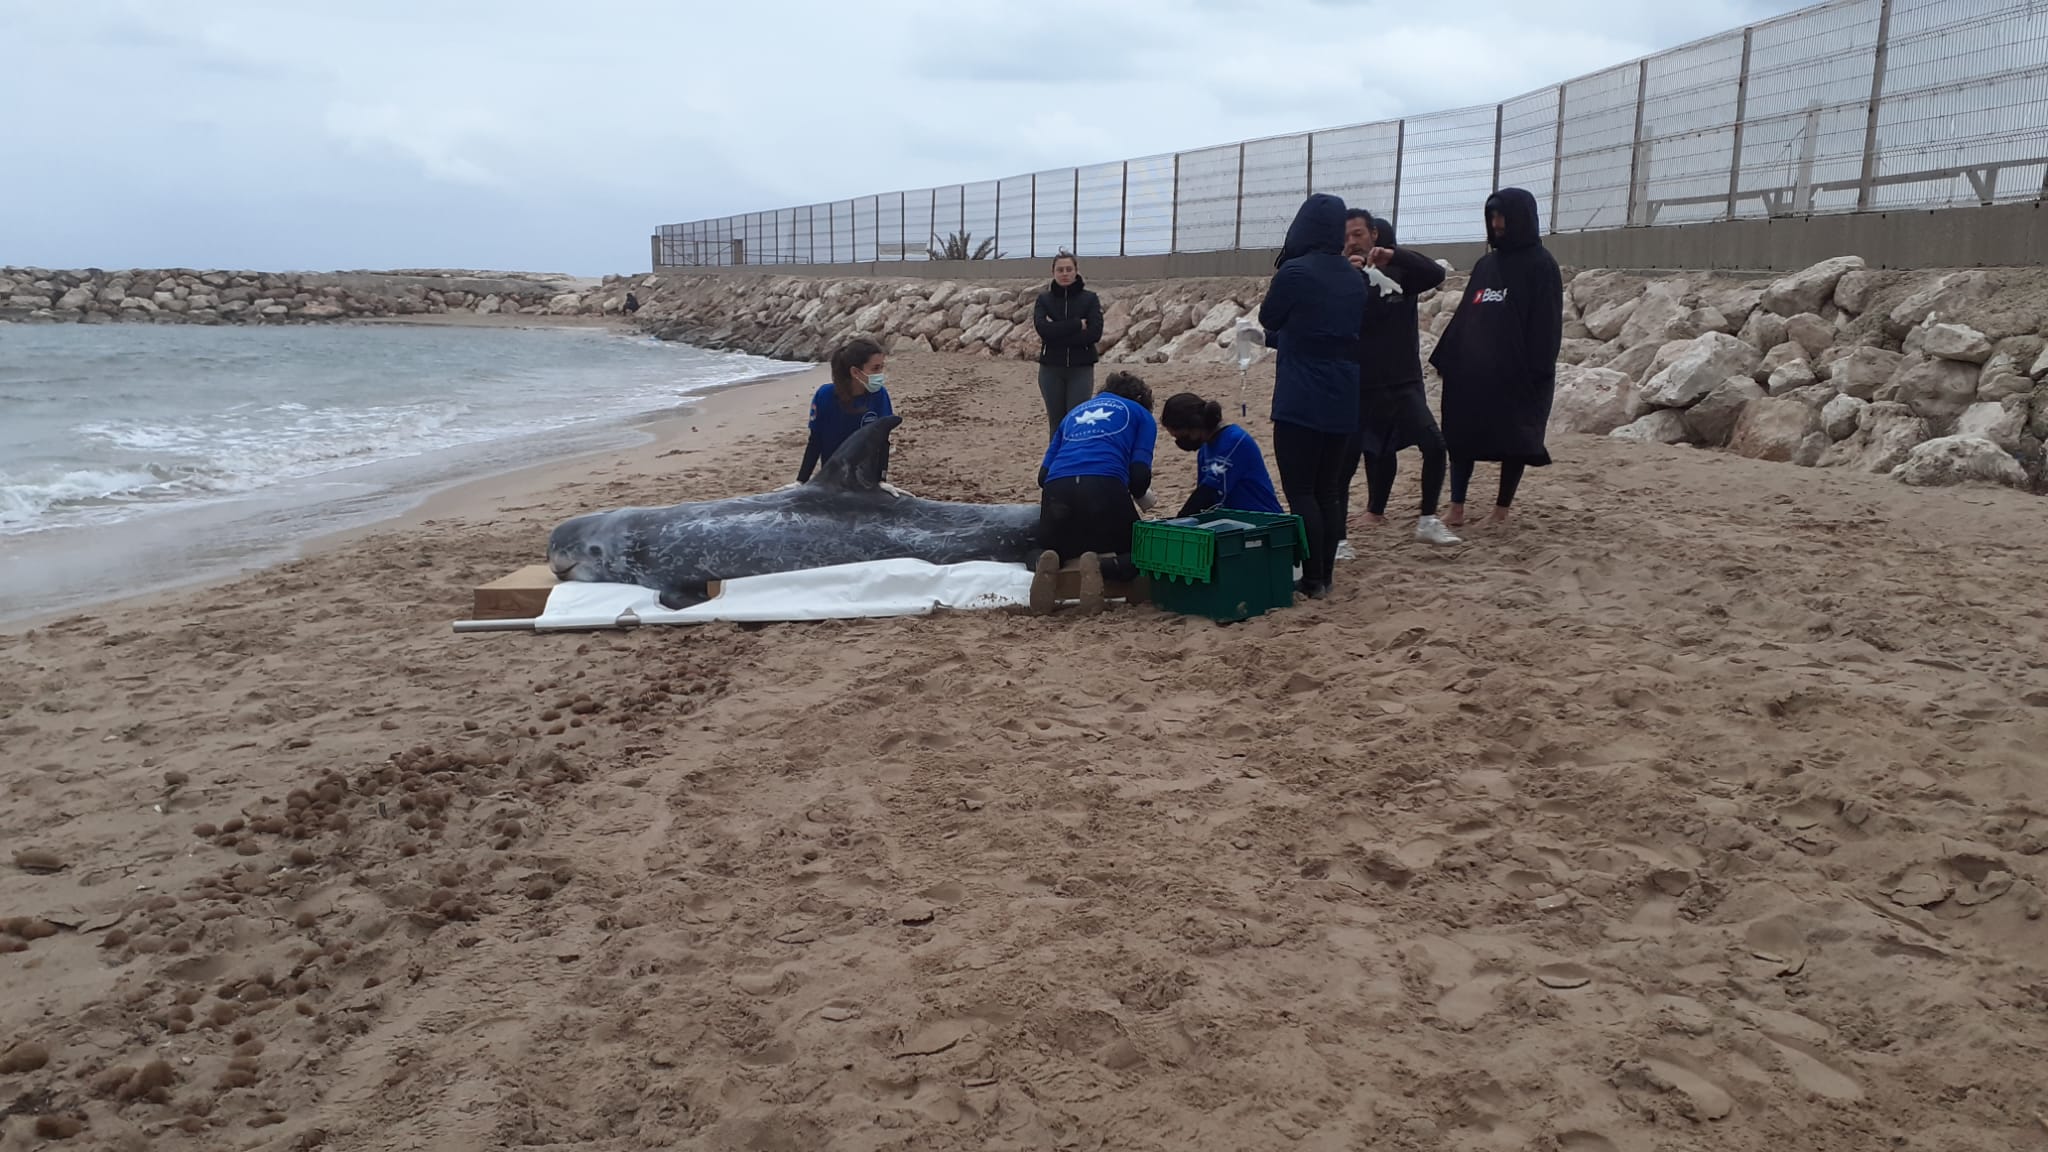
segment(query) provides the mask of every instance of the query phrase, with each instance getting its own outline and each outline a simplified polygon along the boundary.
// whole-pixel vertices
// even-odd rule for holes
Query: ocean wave
[[[18,531],[36,527],[54,512],[93,510],[153,499],[172,498],[222,492],[232,486],[232,479],[203,469],[146,465],[139,467],[71,470],[50,476],[17,478],[0,474],[0,531]]]

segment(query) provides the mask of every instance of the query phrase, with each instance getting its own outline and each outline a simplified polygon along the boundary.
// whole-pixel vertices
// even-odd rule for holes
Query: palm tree
[[[945,238],[941,245],[928,243],[928,259],[935,261],[954,261],[1000,259],[1004,254],[995,250],[995,239],[985,239],[977,245],[973,245],[971,232],[958,231]],[[935,233],[931,240],[938,239]]]

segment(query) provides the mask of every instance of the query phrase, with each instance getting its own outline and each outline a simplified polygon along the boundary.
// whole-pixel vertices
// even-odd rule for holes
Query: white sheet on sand
[[[567,582],[554,586],[535,630],[611,628],[629,608],[643,625],[725,622],[776,622],[925,615],[937,608],[983,610],[1028,604],[1032,573],[1021,565],[982,562],[936,565],[917,560],[891,559],[723,581],[718,597],[681,610],[663,608],[654,590],[630,584]]]

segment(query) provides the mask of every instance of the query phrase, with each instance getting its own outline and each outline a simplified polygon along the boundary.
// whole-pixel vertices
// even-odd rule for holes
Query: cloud
[[[146,0],[70,5],[0,0],[14,91],[37,94],[38,110],[0,120],[0,152],[10,173],[9,210],[0,214],[0,263],[354,268],[443,264],[601,273],[644,266],[647,232],[663,223],[1010,176],[1489,103],[1792,7],[1794,0],[1697,0],[1685,5],[1643,5],[1632,0],[1468,1],[1455,7],[1375,0],[1121,0],[1116,4],[1039,0],[1031,5],[954,5],[938,0],[667,6],[600,0],[570,7],[545,0],[357,0],[341,5],[285,5],[256,0]]]

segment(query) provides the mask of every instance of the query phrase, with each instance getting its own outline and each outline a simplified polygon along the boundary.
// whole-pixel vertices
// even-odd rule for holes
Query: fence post
[[[1397,134],[1393,188],[1391,219],[1398,225],[1405,146],[1405,119],[1397,121]]]
[[[1314,195],[1313,171],[1314,155],[1314,132],[1306,133],[1305,192],[1305,197]]]
[[[1812,183],[1817,151],[1822,104],[1819,100],[1809,101],[1801,142],[1800,154],[1795,180],[1794,213],[1800,215],[1810,214],[1813,194]]]
[[[1643,134],[1647,90],[1648,58],[1638,63],[1638,94],[1632,147],[1630,179],[1625,220],[1625,226],[1635,226],[1637,221],[1639,190],[1639,180],[1642,166]]]
[[[1245,144],[1241,142],[1238,149],[1238,166],[1235,205],[1235,214],[1233,250],[1241,249],[1244,174],[1245,164]]]
[[[1080,187],[1079,168],[1077,165],[1074,169],[1074,184],[1071,245],[1070,250],[1074,255],[1079,256],[1078,247],[1079,200]]]
[[[1504,115],[1504,103],[1496,105],[1496,116],[1494,140],[1491,191],[1498,191],[1500,186],[1501,159],[1503,139]]]
[[[1743,34],[1743,46],[1735,109],[1732,150],[1726,211],[1726,219],[1736,220],[1745,127],[1747,98],[1750,76],[1753,35],[1753,28],[1745,27]]]
[[[907,262],[907,193],[899,193],[899,262]]]
[[[1879,14],[1871,92],[1869,99],[1858,194],[1857,212],[1868,211],[1873,194],[1877,162],[1877,143],[1882,97],[1887,67],[1889,34],[1893,5],[1892,0],[1882,0]]]
[[[830,202],[828,206],[828,263],[837,263],[836,235],[836,202]]]
[[[1551,235],[1558,231],[1558,214],[1561,197],[1562,175],[1561,169],[1565,131],[1565,111],[1566,85],[1561,83],[1558,87],[1557,107],[1555,117],[1555,133],[1551,201],[1549,218]]]
[[[1172,194],[1170,205],[1170,231],[1169,254],[1178,252],[1178,195],[1180,184],[1180,156],[1175,152],[1174,159]]]
[[[1122,170],[1119,207],[1119,258],[1126,255],[1128,197],[1128,161],[1124,161],[1121,166]]]
[[[930,213],[928,226],[927,260],[931,259],[931,241],[936,238],[937,219],[936,214],[937,193],[938,189],[934,187],[931,191],[930,198]]]
[[[1030,251],[1026,253],[1027,258],[1035,259],[1037,254],[1036,245],[1036,174],[1031,175],[1029,210],[1029,241]]]
[[[991,251],[994,256],[1000,257],[1001,253],[1000,237],[1001,213],[1001,181],[999,178],[996,182],[995,201],[995,223],[993,231],[993,245]],[[964,215],[963,217],[962,229],[964,232]]]

